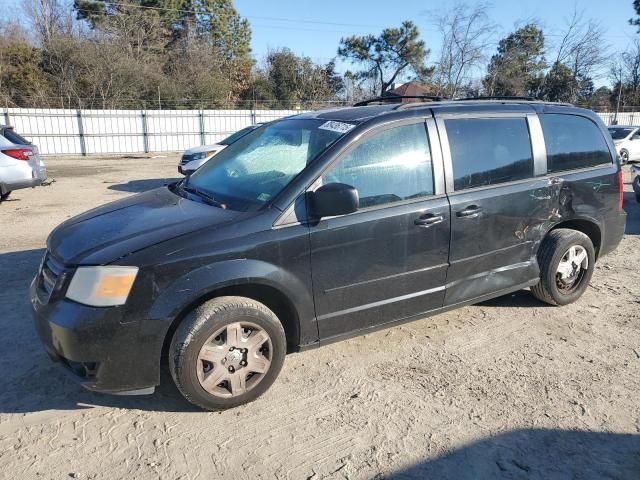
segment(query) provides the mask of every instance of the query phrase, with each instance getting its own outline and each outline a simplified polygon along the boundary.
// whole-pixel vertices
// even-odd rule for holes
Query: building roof
[[[413,81],[403,84],[393,89],[386,92],[384,96],[411,96],[434,95],[434,92],[432,87]],[[402,103],[408,103],[416,100],[412,99],[402,99]]]

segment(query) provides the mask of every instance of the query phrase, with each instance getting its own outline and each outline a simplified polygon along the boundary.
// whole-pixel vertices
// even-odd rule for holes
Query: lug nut
[[[247,364],[247,362],[243,360],[240,362],[241,367],[242,366],[246,366]]]
[[[229,350],[232,351],[234,350],[234,348],[232,345]]]
[[[230,373],[233,373],[235,369],[234,368],[233,366],[229,366],[228,370],[229,370]]]

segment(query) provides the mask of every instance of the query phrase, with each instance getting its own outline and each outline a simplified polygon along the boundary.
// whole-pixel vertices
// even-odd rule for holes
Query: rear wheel
[[[550,232],[543,242],[538,253],[538,259],[541,275],[539,283],[530,289],[536,298],[552,305],[565,305],[576,301],[585,291],[592,276],[595,264],[595,253],[593,245],[588,236],[581,232],[569,229],[558,229]]]
[[[8,191],[10,192],[3,193],[5,194],[0,195],[0,201],[4,201],[8,199],[12,192]]]
[[[286,351],[286,337],[282,325],[274,313],[261,303],[244,297],[221,297],[209,301],[197,308],[186,317],[175,333],[171,343],[169,363],[172,376],[179,390],[188,401],[208,410],[216,410],[229,408],[253,401],[268,389],[275,380],[283,364]]]

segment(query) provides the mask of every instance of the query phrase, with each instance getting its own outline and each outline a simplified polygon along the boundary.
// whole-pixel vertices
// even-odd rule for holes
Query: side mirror
[[[329,183],[320,187],[310,195],[310,213],[317,218],[348,214],[357,211],[359,202],[359,197],[357,189],[352,186],[341,183]]]

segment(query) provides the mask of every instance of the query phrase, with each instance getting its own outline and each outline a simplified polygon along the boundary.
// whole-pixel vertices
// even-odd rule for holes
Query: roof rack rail
[[[535,97],[527,96],[479,96],[477,97],[473,97],[457,98],[453,100],[458,101],[463,101],[484,100],[503,100],[526,101],[541,101]]]
[[[353,106],[357,107],[360,106],[364,106],[368,105],[372,103],[381,102],[379,103],[389,102],[406,99],[417,99],[425,101],[441,101],[447,98],[440,96],[414,95],[416,96],[399,95],[397,96],[387,96],[377,97],[355,103]]]

